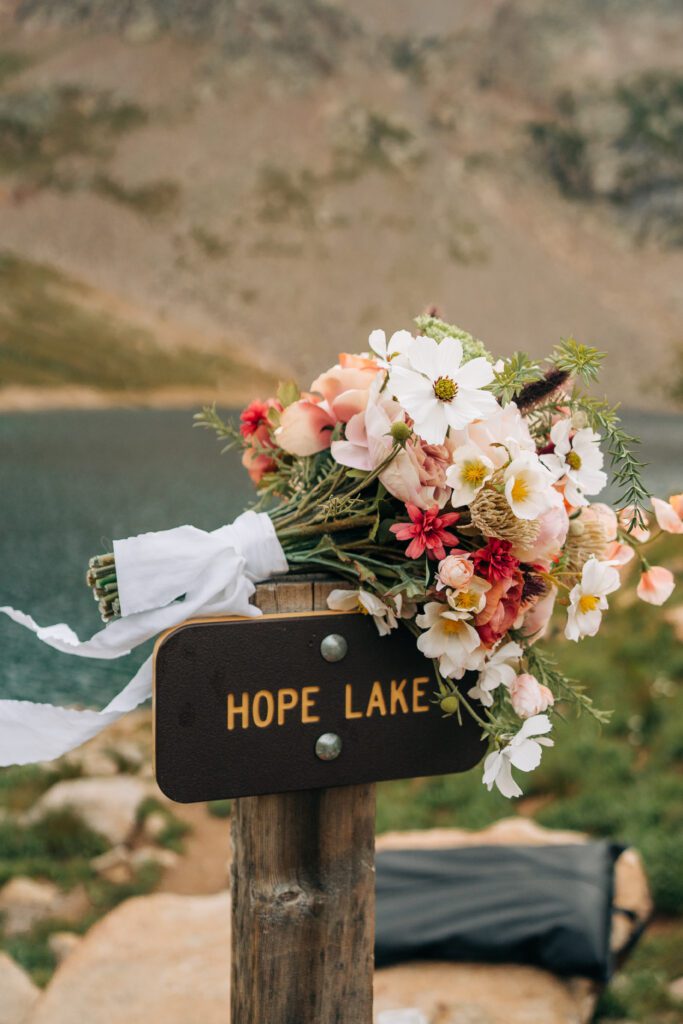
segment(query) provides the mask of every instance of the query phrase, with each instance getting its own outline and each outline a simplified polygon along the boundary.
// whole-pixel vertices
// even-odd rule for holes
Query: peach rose
[[[486,604],[484,608],[475,618],[474,623],[485,646],[492,647],[512,627],[519,613],[522,597],[524,579],[519,569],[515,569],[511,576],[494,582],[486,595]]]
[[[319,393],[331,405],[345,392],[354,390],[367,391],[370,387],[379,371],[378,367],[374,363],[369,366],[343,366],[339,364],[320,375],[314,380],[311,386],[311,391]]]
[[[454,554],[449,555],[438,564],[436,589],[440,590],[447,587],[458,590],[467,586],[474,574],[474,565],[467,554]]]
[[[526,673],[515,676],[510,688],[510,696],[513,709],[520,718],[526,719],[542,713],[555,703],[552,692],[545,686],[539,683],[533,675]]]
[[[284,451],[297,456],[309,456],[330,447],[332,429],[335,425],[336,421],[324,403],[317,403],[304,397],[285,408],[280,418],[280,424],[274,435],[277,443]]]

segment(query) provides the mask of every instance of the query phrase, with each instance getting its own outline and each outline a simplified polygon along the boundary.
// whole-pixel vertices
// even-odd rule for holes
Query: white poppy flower
[[[455,451],[452,464],[446,471],[446,482],[452,488],[451,503],[454,509],[469,504],[494,473],[494,463],[475,446],[470,444],[461,446]]]
[[[492,692],[502,685],[509,689],[517,674],[517,669],[510,664],[511,661],[516,661],[524,654],[521,646],[515,642],[508,642],[497,650],[486,661],[475,686],[468,691],[468,695],[479,700],[485,708],[492,706],[493,702]]]
[[[607,475],[602,469],[604,458],[599,446],[600,436],[588,427],[576,431],[571,438],[572,422],[568,419],[563,419],[554,424],[550,432],[550,438],[554,445],[554,452],[540,457],[543,463],[553,475],[554,480],[565,479],[564,493],[568,502],[575,507],[589,504],[584,495],[596,495],[607,485]]]
[[[462,618],[467,618],[477,614],[482,611],[486,603],[486,594],[491,588],[491,583],[479,577],[473,576],[465,586],[460,588],[447,590],[447,599],[449,607]]]
[[[607,595],[617,590],[620,585],[620,577],[616,568],[608,562],[598,561],[593,555],[583,566],[581,581],[574,586],[570,593],[570,604],[565,632],[566,638],[576,641],[585,636],[594,636],[600,627],[603,611],[608,608]]]
[[[462,344],[458,339],[446,338],[439,343],[430,338],[419,336],[411,342],[407,349],[408,366],[390,365],[390,389],[413,420],[415,432],[428,444],[442,444],[449,429],[460,429],[477,419],[483,419],[494,414],[500,408],[492,393],[480,390],[491,382],[494,375],[491,363],[483,357],[476,358],[462,365]]]
[[[375,355],[379,365],[385,368],[389,368],[391,361],[397,359],[405,364],[406,359],[399,359],[405,355],[408,345],[414,340],[412,334],[406,330],[400,330],[393,333],[388,341],[383,330],[376,329],[371,332],[368,342],[370,348]]]
[[[327,604],[330,609],[340,611],[359,611],[364,614],[372,615],[379,634],[383,636],[388,634],[399,625],[396,616],[392,609],[375,595],[362,589],[355,590],[335,589],[328,595]]]
[[[483,781],[490,792],[494,783],[502,794],[508,798],[521,796],[523,792],[512,776],[512,766],[526,772],[534,770],[540,764],[543,746],[554,746],[553,741],[545,736],[553,727],[547,715],[541,714],[527,719],[508,745],[501,749],[490,753],[485,760],[484,767]]]
[[[535,520],[558,502],[559,496],[553,487],[553,476],[540,460],[536,454],[528,451],[519,451],[512,459],[504,472],[504,480],[505,496],[515,516],[524,520]]]
[[[423,614],[417,616],[415,620],[418,626],[425,631],[417,638],[417,647],[426,657],[439,659],[440,670],[447,677],[463,675],[471,655],[482,645],[478,633],[464,618],[462,612],[455,612],[447,605],[437,602],[428,602],[424,607]]]

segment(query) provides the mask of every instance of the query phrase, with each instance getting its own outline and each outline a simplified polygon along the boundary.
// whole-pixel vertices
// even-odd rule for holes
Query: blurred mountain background
[[[610,397],[636,408],[673,408],[683,397],[683,21],[680,0],[364,0],[285,0],[0,0],[0,404],[5,410],[126,400],[185,405],[214,396],[232,405],[271,387],[278,374],[295,375],[304,385],[341,350],[359,350],[373,327],[396,329],[431,304],[505,355],[521,347],[539,356],[568,333],[606,349],[611,357],[604,382]]]

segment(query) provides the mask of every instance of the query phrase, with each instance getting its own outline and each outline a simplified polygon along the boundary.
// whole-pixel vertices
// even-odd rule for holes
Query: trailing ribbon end
[[[268,515],[246,512],[232,524],[209,533],[188,526],[114,542],[122,616],[84,642],[65,623],[41,628],[29,615],[6,606],[0,612],[34,632],[40,640],[61,651],[78,656],[111,659],[125,655],[145,641],[186,620],[199,615],[232,614],[253,617],[261,613],[250,601],[257,581],[288,570],[286,559]],[[57,758],[90,738],[151,696],[151,659],[147,660],[123,691],[101,712],[72,710],[45,704],[11,700],[0,701],[0,765],[23,764]]]

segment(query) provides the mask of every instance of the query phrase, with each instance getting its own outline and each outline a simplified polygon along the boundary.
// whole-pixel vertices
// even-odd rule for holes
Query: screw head
[[[342,748],[342,740],[336,733],[323,733],[317,740],[315,746],[315,752],[318,758],[323,761],[331,761],[337,758],[341,752]]]
[[[323,638],[320,645],[320,651],[323,658],[329,662],[338,662],[344,658],[348,650],[348,645],[345,637],[339,634],[330,634]]]

